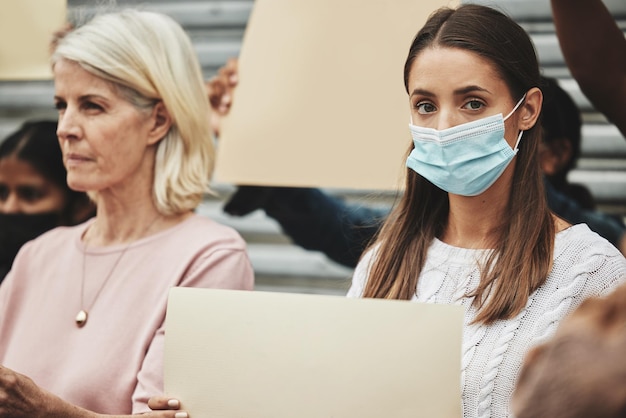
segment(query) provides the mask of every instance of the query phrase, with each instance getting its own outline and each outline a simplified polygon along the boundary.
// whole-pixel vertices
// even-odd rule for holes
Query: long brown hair
[[[511,191],[506,212],[508,216],[498,230],[499,239],[489,257],[481,264],[481,282],[469,296],[478,310],[475,322],[486,323],[514,317],[524,308],[531,293],[544,283],[550,270],[554,243],[554,223],[546,201],[537,154],[541,133],[540,125],[536,123],[534,127],[525,132],[517,154]],[[434,238],[442,235],[448,219],[449,203],[447,194],[412,170],[407,170],[405,193],[391,213],[370,249],[375,248],[376,254],[364,292],[364,297],[399,299],[411,299],[416,291],[418,279],[425,262],[428,249]],[[477,54],[491,62],[508,87],[513,99],[517,101],[531,88],[540,86],[539,66],[533,45],[525,31],[505,14],[485,6],[466,4],[455,9],[443,8],[432,14],[411,45],[404,69],[405,86],[408,93],[408,77],[413,62],[425,48],[435,45],[466,50]]]

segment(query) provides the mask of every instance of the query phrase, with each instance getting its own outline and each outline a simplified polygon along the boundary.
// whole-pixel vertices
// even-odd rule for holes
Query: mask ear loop
[[[503,118],[503,121],[506,121],[519,107],[523,102],[526,96],[526,92],[507,116]],[[519,132],[517,140],[515,146],[513,150],[516,154],[518,150],[518,146],[524,131],[523,130]]]
[[[524,132],[523,129],[522,131],[520,131],[514,148],[513,150],[516,154],[518,150],[518,146],[519,144],[521,139]]]

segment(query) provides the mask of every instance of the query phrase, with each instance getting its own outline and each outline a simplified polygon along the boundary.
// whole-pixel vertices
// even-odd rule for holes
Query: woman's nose
[[[57,136],[61,139],[69,140],[74,139],[78,139],[80,136],[80,128],[76,117],[74,112],[68,108],[63,113],[59,115],[59,118],[57,128]]]
[[[455,116],[453,112],[442,110],[438,114],[436,130],[442,130],[447,129],[455,126],[460,123],[458,117]]]
[[[22,207],[21,202],[17,194],[18,193],[10,192],[5,200],[0,201],[0,212],[9,214],[14,213],[18,213],[22,212]]]

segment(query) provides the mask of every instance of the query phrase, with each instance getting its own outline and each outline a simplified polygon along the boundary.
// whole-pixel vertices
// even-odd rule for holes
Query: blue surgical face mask
[[[416,126],[410,123],[409,127],[413,138],[414,148],[407,159],[406,165],[441,189],[449,193],[466,196],[476,196],[488,189],[500,176],[516,154],[523,131],[520,132],[513,150],[504,138],[505,129],[504,121],[513,114],[525,99],[525,94],[509,114],[503,118],[502,113],[441,130]]]

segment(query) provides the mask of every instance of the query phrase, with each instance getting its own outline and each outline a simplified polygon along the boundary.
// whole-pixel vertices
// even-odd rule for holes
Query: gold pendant
[[[88,313],[84,310],[80,310],[78,314],[76,316],[75,320],[78,327],[81,328],[86,324],[88,317]]]

